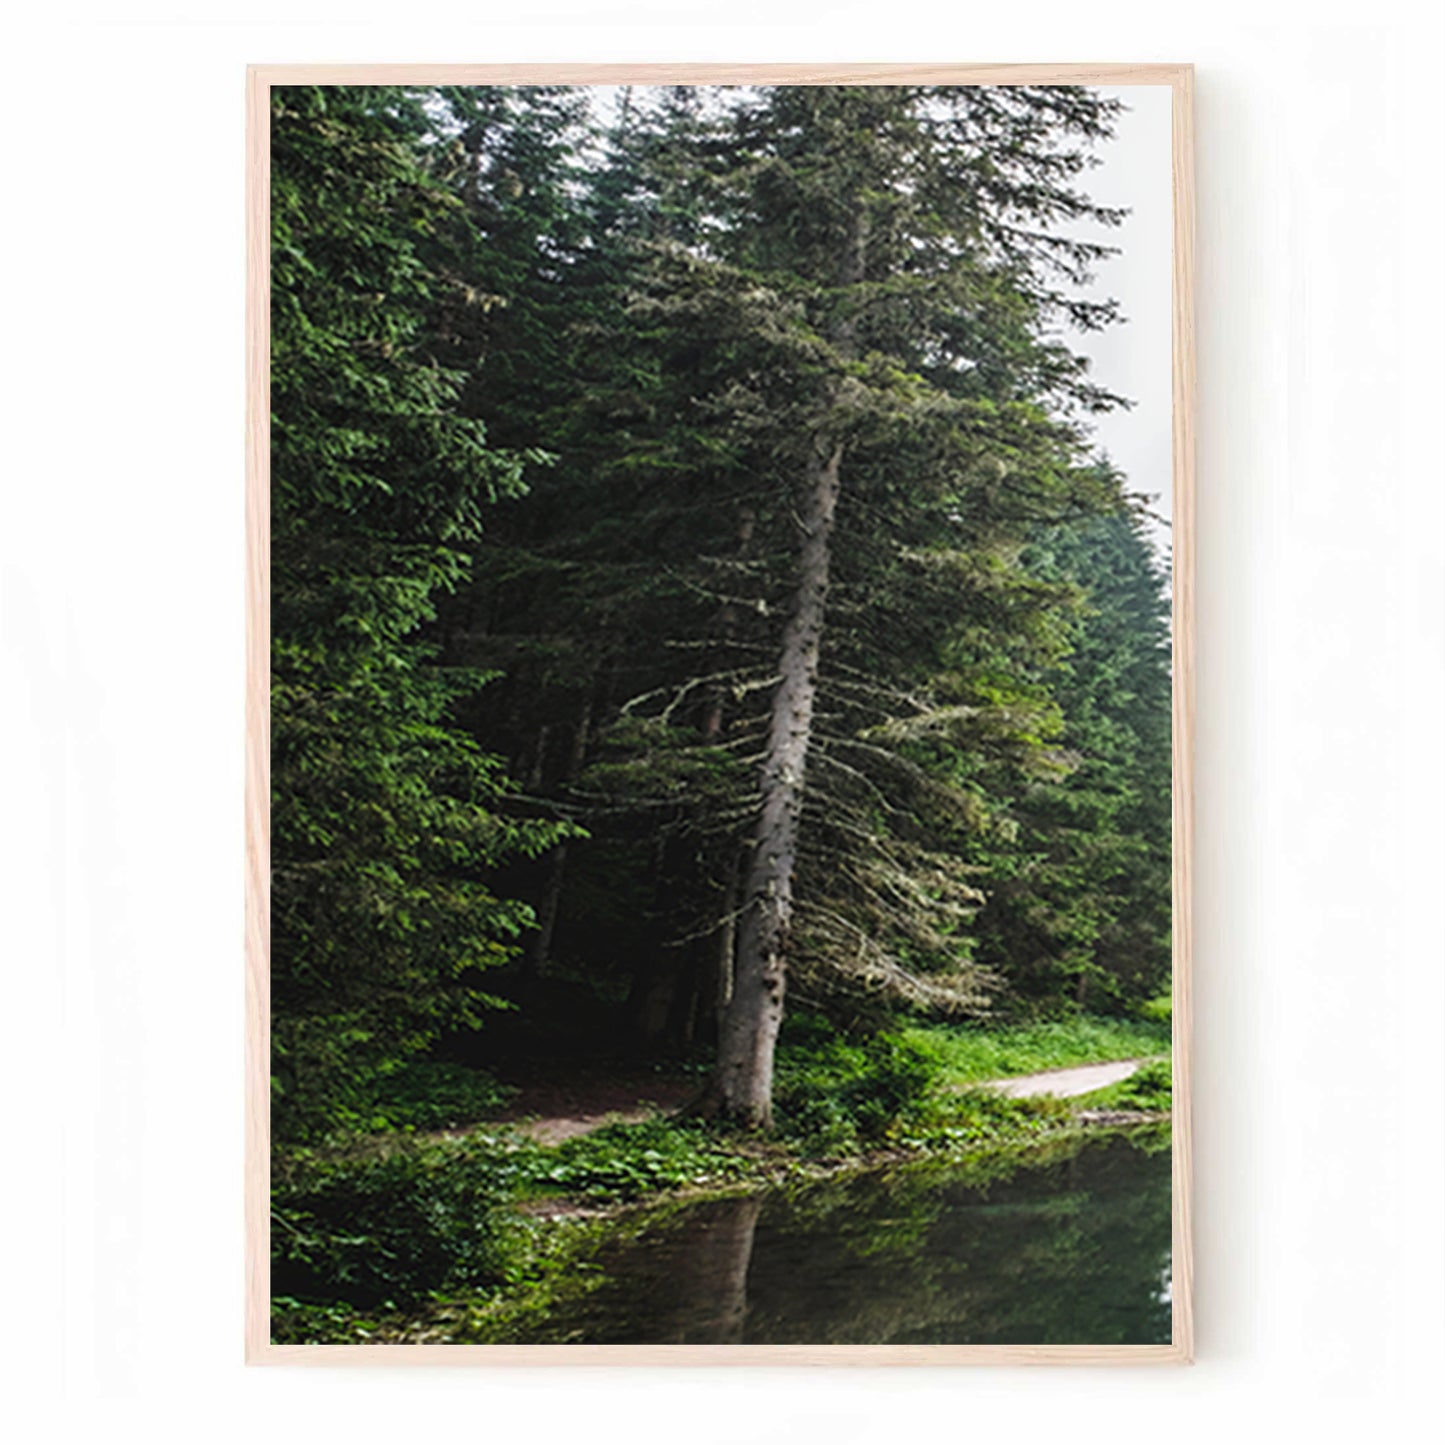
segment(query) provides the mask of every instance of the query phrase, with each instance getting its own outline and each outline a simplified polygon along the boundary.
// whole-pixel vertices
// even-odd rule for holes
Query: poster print
[[[252,73],[253,452],[251,1357],[257,1359],[650,1359],[1188,1359],[1181,1001],[1187,1006],[1187,431],[1187,70],[898,70],[880,74],[402,71],[273,71]]]

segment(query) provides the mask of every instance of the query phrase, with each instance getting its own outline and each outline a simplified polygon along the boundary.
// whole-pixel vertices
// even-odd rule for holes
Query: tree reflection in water
[[[605,1282],[528,1329],[525,1340],[613,1343],[1159,1343],[1170,1339],[1170,1153],[1116,1139],[1083,1147],[1071,1157],[980,1186],[956,1167],[926,1166],[827,1182],[804,1190],[705,1201],[680,1210],[620,1243],[602,1243],[589,1262]]]

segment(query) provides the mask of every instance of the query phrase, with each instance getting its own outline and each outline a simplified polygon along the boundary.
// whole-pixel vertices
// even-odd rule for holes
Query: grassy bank
[[[1070,1019],[989,1029],[933,1025],[906,1030],[901,1035],[935,1060],[942,1076],[956,1086],[1086,1064],[1168,1054],[1170,1047],[1170,1029],[1167,1021],[1079,1017]]]
[[[618,1227],[618,1212],[639,1203],[731,1190],[790,1186],[837,1172],[898,1162],[980,1160],[1078,1134],[1078,1104],[1151,1113],[1167,1111],[1167,1066],[1079,1101],[1008,1099],[976,1085],[983,1079],[1166,1051],[1164,1026],[1085,1020],[992,1031],[931,1027],[862,1039],[846,1038],[818,1020],[793,1021],[779,1057],[776,1131],[765,1138],[682,1118],[610,1126],[548,1147],[513,1127],[481,1124],[454,1138],[388,1134],[325,1149],[277,1151],[273,1195],[273,1331],[280,1342],[340,1342],[399,1337],[441,1308],[495,1324],[517,1309],[543,1308],[558,1266],[594,1231]]]

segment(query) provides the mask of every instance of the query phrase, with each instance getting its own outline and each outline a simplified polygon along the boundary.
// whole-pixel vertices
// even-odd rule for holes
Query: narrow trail
[[[539,1143],[553,1145],[591,1133],[610,1124],[635,1124],[682,1107],[698,1090],[698,1079],[656,1074],[608,1074],[587,1069],[566,1080],[533,1080],[525,1083],[502,1118]]]
[[[581,1113],[570,1116],[532,1119],[519,1124],[520,1132],[544,1145],[559,1144],[569,1139],[589,1134],[611,1124],[633,1124],[643,1122],[665,1112],[653,1106],[600,1113]]]
[[[993,1081],[982,1085],[1012,1098],[1024,1098],[1050,1095],[1061,1098],[1079,1096],[1121,1081],[1131,1076],[1149,1060],[1142,1058],[1070,1067]]]
[[[652,1076],[621,1080],[587,1080],[568,1088],[532,1086],[524,1089],[505,1117],[536,1142],[552,1146],[593,1132],[608,1125],[640,1123],[681,1106],[696,1088],[696,1080]],[[1077,1097],[1128,1078],[1148,1061],[1145,1057],[1064,1068],[984,1082],[968,1086],[990,1088],[1012,1099],[1050,1095],[1061,1098]]]

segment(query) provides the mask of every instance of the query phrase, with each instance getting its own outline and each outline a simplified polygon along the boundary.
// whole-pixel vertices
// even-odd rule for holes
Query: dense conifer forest
[[[1122,476],[1095,445],[1091,419],[1126,403],[1091,373],[1077,339],[1120,318],[1089,284],[1123,215],[1090,200],[1087,173],[1112,136],[1119,103],[1073,87],[372,87],[281,87],[272,105],[272,1022],[278,1338],[349,1338],[463,1292],[547,1291],[547,1250],[520,1229],[516,1201],[547,1194],[617,1199],[884,1148],[957,1149],[1065,1129],[1058,1101],[1004,1100],[973,1085],[1036,1067],[1166,1053],[1170,961],[1170,661],[1167,565],[1144,500],[1169,478]],[[653,1117],[554,1142],[524,1127],[538,1113],[583,1113],[587,1095],[657,1101]],[[1118,1085],[1113,1107],[1167,1110],[1167,1069]]]

